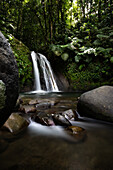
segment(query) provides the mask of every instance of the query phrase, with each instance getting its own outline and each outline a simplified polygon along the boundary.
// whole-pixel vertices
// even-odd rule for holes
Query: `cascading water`
[[[59,91],[58,87],[55,80],[52,70],[52,69],[49,62],[45,56],[39,53],[38,52],[38,56],[34,51],[31,54],[32,58],[34,71],[35,81],[36,91],[39,91],[43,89],[41,87],[40,74],[37,61],[39,61],[40,67],[42,70],[44,78],[46,89],[48,91],[54,91],[52,92],[57,91],[55,92]]]
[[[36,91],[40,91],[41,89],[40,76],[38,66],[37,60],[37,56],[35,52],[33,51],[31,54],[32,59],[33,63],[34,72],[35,82],[35,87]]]

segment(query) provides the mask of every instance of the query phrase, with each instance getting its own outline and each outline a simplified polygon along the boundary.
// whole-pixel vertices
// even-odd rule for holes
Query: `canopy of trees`
[[[101,77],[106,78],[113,82],[112,77],[112,73],[113,53],[113,5],[112,0],[0,0],[0,27],[2,32],[7,35],[12,35],[25,44],[29,49],[48,54],[52,53],[51,54],[57,57],[57,59],[61,58],[67,63],[66,72],[69,72],[65,75],[73,81],[77,80],[78,82],[82,74],[82,82],[84,77],[86,77],[87,81],[92,80],[98,81]],[[87,66],[89,70],[92,68],[92,63],[93,65],[92,74],[89,75],[85,73]],[[94,73],[98,71],[98,75]],[[86,76],[84,76],[84,72]]]

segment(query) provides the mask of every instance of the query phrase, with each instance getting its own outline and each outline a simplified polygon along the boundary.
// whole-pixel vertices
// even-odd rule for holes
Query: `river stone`
[[[29,101],[29,105],[35,105],[39,103],[38,100],[39,99],[34,99]]]
[[[32,106],[28,105],[22,105],[21,107],[20,105],[19,111],[23,112],[27,114],[28,113],[32,113],[36,112],[36,109],[34,105],[33,106],[31,105]]]
[[[63,112],[62,113],[62,114],[66,119],[71,120],[78,120],[78,116],[74,110],[70,109],[68,110],[67,110]]]
[[[100,87],[95,89],[82,94],[80,97],[79,101],[78,102],[77,108],[78,112],[81,116],[84,116],[93,118],[106,121],[113,122],[113,87],[111,86],[102,86]]]
[[[76,140],[76,142],[84,141],[86,139],[87,135],[86,130],[81,127],[75,126],[68,126],[67,130],[66,128],[68,134],[69,134],[75,138]]]
[[[51,103],[49,102],[45,102],[47,103],[40,103],[36,105],[36,109],[39,110],[45,110],[51,107]]]
[[[17,113],[12,113],[8,119],[5,123],[4,126],[9,129],[9,131],[13,133],[17,133],[21,130],[28,126],[29,124],[29,123],[25,118],[21,116]]]
[[[71,125],[70,121],[63,116],[59,114],[54,114],[56,115],[52,115],[54,116],[52,117],[54,122],[55,122],[56,125],[65,126],[71,126]]]
[[[1,98],[0,103],[0,128],[8,118],[9,117],[16,102],[18,95],[18,71],[16,61],[13,54],[8,42],[7,41],[1,32],[0,33],[0,81],[1,79],[3,83],[2,84],[4,83],[5,87],[4,88],[2,87],[3,91],[5,91],[5,95],[2,93],[2,95],[0,93],[0,98],[2,97],[3,99],[3,101]],[[4,104],[4,98],[5,100],[5,102]],[[1,104],[1,100],[2,100],[2,102]],[[5,97],[6,95],[6,100]],[[6,87],[6,91],[5,89]],[[4,108],[3,106],[4,105]]]
[[[34,121],[43,125],[50,126],[55,126],[55,124],[52,118],[50,117],[45,116],[47,117],[41,117],[37,115],[34,119]]]

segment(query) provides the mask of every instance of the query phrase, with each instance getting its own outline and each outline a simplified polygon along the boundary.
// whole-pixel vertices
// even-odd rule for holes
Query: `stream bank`
[[[112,147],[113,139],[113,125],[106,122],[96,121],[97,120],[81,117],[77,117],[80,119],[75,121],[71,121],[72,126],[77,126],[85,129],[86,133],[86,137],[81,139],[73,136],[67,133],[64,126],[60,126],[58,125],[54,126],[50,126],[42,125],[36,122],[32,121],[30,123],[26,128],[22,129],[17,133],[12,134],[4,129],[0,130],[0,142],[2,139],[2,143],[0,143],[2,150],[0,150],[0,164],[1,170],[9,169],[24,170],[32,170],[38,169],[43,170],[47,169],[54,170],[85,170],[83,169],[92,170],[98,169],[101,170],[112,169],[113,169],[112,159],[113,155],[113,145]],[[21,103],[23,100],[23,104],[28,106],[27,103],[31,104],[38,99],[44,103],[48,101],[58,101],[54,108],[57,112],[66,110],[71,109],[76,110],[77,99],[80,94],[74,93],[65,93],[59,92],[61,93],[52,93],[38,94],[34,93],[21,95]],[[29,112],[27,113],[23,112],[21,116],[27,119],[34,114]],[[53,113],[52,107],[47,109],[40,109],[44,112],[47,112],[51,110]]]

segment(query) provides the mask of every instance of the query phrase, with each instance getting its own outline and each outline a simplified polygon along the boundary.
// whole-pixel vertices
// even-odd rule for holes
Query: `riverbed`
[[[81,141],[68,134],[62,126],[44,126],[38,123],[31,121],[30,125],[25,129],[16,135],[10,136],[10,134],[1,136],[4,142],[3,149],[0,154],[0,170],[7,170],[11,169],[18,170],[112,170],[113,168],[113,124],[88,118],[82,117],[81,118],[79,114],[79,121],[71,121],[72,125],[78,126],[84,128],[86,131],[86,136]],[[80,95],[80,93],[76,93],[72,92],[65,93],[61,92],[57,93],[42,93],[38,94],[35,92],[31,93],[21,94],[22,97],[34,99],[37,98],[41,100],[45,99],[61,101],[61,104],[55,109],[65,110],[71,108],[76,110],[77,99]]]

